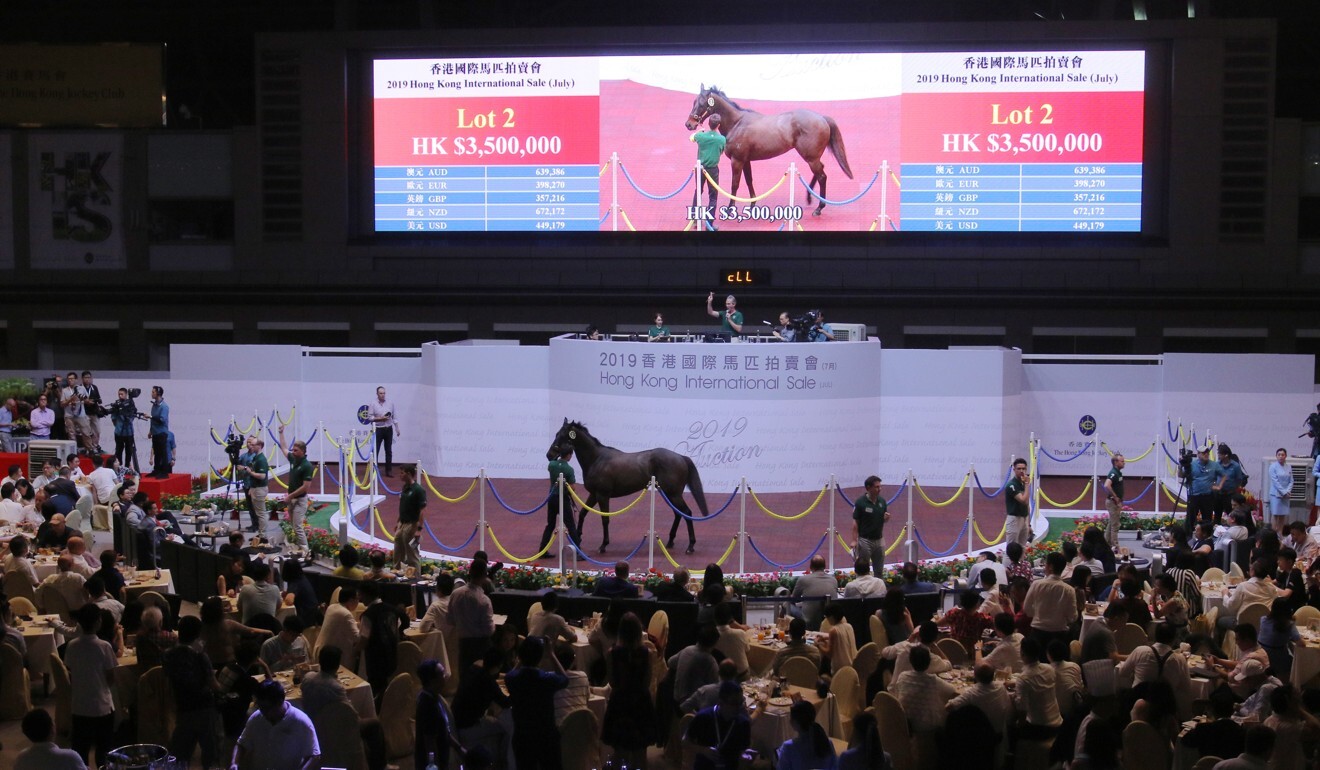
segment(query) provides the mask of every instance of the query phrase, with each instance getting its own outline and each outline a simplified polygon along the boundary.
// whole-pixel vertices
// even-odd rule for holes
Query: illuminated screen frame
[[[575,242],[594,243],[613,238],[622,241],[664,242],[708,228],[710,224],[725,232],[733,229],[741,240],[773,242],[774,238],[808,242],[823,240],[832,242],[875,243],[877,238],[899,243],[936,239],[968,244],[987,241],[997,243],[1067,243],[1084,245],[1125,240],[1136,242],[1161,241],[1167,237],[1167,199],[1168,179],[1169,65],[1167,40],[1115,39],[1111,40],[1080,40],[1043,47],[1038,40],[976,45],[925,44],[900,47],[873,46],[870,51],[854,44],[835,51],[841,46],[811,45],[809,52],[776,45],[778,56],[793,57],[792,62],[814,61],[817,65],[860,57],[899,57],[898,61],[921,62],[923,72],[947,78],[957,69],[968,70],[968,52],[1011,52],[1018,60],[1027,55],[1038,61],[1066,52],[1076,58],[1079,52],[1086,58],[1137,57],[1142,83],[1135,91],[1142,114],[1140,121],[1128,121],[1127,126],[1140,125],[1134,141],[1128,141],[1129,156],[1105,163],[1129,162],[1134,145],[1140,158],[1140,188],[1135,191],[1140,212],[1140,229],[1115,233],[1114,228],[1098,231],[1081,230],[1061,232],[990,231],[984,228],[942,231],[933,228],[903,227],[904,218],[914,223],[918,204],[933,207],[934,201],[917,202],[912,198],[918,186],[939,184],[931,162],[923,180],[918,180],[915,163],[904,168],[901,157],[896,164],[867,162],[858,142],[848,144],[848,159],[860,167],[849,181],[828,147],[820,155],[831,185],[828,199],[833,203],[850,202],[875,192],[874,187],[888,187],[887,207],[881,207],[888,216],[881,216],[874,210],[866,217],[849,216],[853,224],[847,228],[830,229],[816,225],[843,220],[847,205],[827,206],[819,218],[810,213],[820,200],[804,206],[811,171],[803,157],[793,148],[773,160],[755,160],[748,164],[756,171],[758,201],[727,201],[731,190],[729,157],[721,157],[721,173],[717,185],[717,204],[703,215],[712,217],[708,223],[702,220],[703,214],[697,210],[706,207],[710,180],[701,180],[707,184],[701,200],[693,201],[693,178],[699,177],[697,145],[689,140],[709,127],[706,123],[689,130],[683,119],[697,110],[695,86],[690,94],[676,91],[683,104],[675,116],[672,95],[662,113],[672,128],[666,127],[665,171],[687,187],[670,199],[677,185],[674,179],[646,176],[646,164],[628,165],[625,153],[619,153],[618,163],[610,163],[615,153],[596,146],[573,157],[577,182],[570,175],[566,185],[583,184],[589,168],[601,181],[597,212],[604,215],[585,232],[580,230],[516,232],[512,231],[468,232],[457,230],[387,232],[376,230],[377,192],[376,182],[377,100],[372,97],[377,84],[376,63],[394,64],[411,59],[426,59],[436,70],[437,79],[505,83],[516,80],[511,74],[493,72],[471,75],[443,69],[446,64],[539,60],[545,63],[599,55],[612,62],[635,56],[642,61],[657,57],[681,55],[677,50],[654,49],[642,50],[591,50],[547,46],[532,53],[525,47],[490,49],[477,52],[446,48],[440,57],[437,50],[421,51],[415,48],[404,50],[364,49],[353,52],[348,61],[350,122],[350,160],[357,177],[349,192],[353,216],[352,236],[360,242],[434,244],[457,238],[457,243],[496,239],[513,243],[529,238],[540,241],[552,234],[551,242]],[[1016,105],[1017,93],[1003,91],[1014,87],[1010,81],[997,92],[970,94],[976,104],[961,111],[965,115],[984,115],[987,120],[1001,122],[1009,133],[1008,147],[1023,149],[1025,161],[1041,160],[1030,155],[1031,150],[1052,149],[1023,144],[1024,126],[1011,123],[1039,118],[1038,110],[1034,115],[1022,107],[1039,110],[1039,104]],[[481,133],[481,119],[522,122],[525,112],[520,104],[504,99],[492,105],[488,96],[473,97],[463,115],[463,128]],[[922,100],[949,98],[927,84],[916,83],[918,69],[902,69],[899,97],[914,105]],[[652,225],[643,202],[654,203],[662,197],[682,203],[674,206],[697,214],[660,226]],[[1094,115],[1115,110],[1114,102],[1096,98],[1092,90],[1071,102]],[[765,58],[766,45],[757,52],[745,50],[720,50],[712,46],[700,56],[739,56],[744,59]],[[789,206],[802,206],[802,218],[795,222],[762,222],[760,218],[774,219],[775,212],[790,212]],[[761,105],[760,94],[735,98],[730,87],[718,85],[738,106]],[[926,119],[918,130],[905,118],[898,131],[905,143],[931,123]],[[530,73],[519,73],[523,88],[513,87],[514,91],[531,92],[537,90]],[[786,188],[793,188],[790,199],[765,198],[767,190],[774,186],[784,196]],[[462,132],[457,125],[455,131],[433,132],[453,142]],[[908,199],[903,198],[902,177],[910,177]],[[540,81],[548,83],[556,79],[548,66]],[[1024,77],[1034,74],[1014,67],[1008,74]],[[975,156],[960,164],[954,157],[955,166],[977,165]],[[970,129],[944,132],[971,135],[982,133]],[[630,135],[626,127],[608,135],[618,137]],[[1100,202],[1102,206],[1114,205],[1095,200],[1078,202],[1079,207]],[[1095,187],[1078,187],[1076,194],[1095,192]],[[1078,179],[1063,179],[1060,184],[1086,184]],[[954,184],[975,184],[955,175]],[[557,78],[561,84],[578,80],[570,76]],[[521,190],[538,194],[555,194],[549,187],[544,191]],[[745,185],[736,192],[744,199],[748,197]],[[624,201],[618,191],[625,190],[633,199]],[[678,73],[674,78],[687,82],[688,73]],[[659,121],[653,116],[643,121],[645,126]],[[578,123],[589,125],[599,118],[589,118]],[[545,201],[549,207],[560,206],[560,201]],[[683,48],[682,56],[693,56],[690,48]],[[500,103],[512,104],[512,116]],[[1082,71],[1083,76],[1095,77],[1096,71]],[[797,96],[807,95],[799,84]],[[969,201],[953,200],[953,207]],[[537,180],[525,178],[524,183],[535,184]],[[725,74],[724,83],[734,82]],[[455,159],[451,157],[442,160],[447,164]],[[1128,211],[1134,201],[1126,200]],[[790,223],[795,233],[786,232]],[[533,162],[529,166],[551,165]],[[478,135],[477,149],[483,146]],[[926,219],[935,219],[934,210]],[[1110,68],[1098,74],[1111,74]],[[571,83],[569,90],[581,84]],[[519,137],[531,136],[519,131]],[[533,132],[542,135],[553,132]],[[859,189],[868,184],[871,189]]]

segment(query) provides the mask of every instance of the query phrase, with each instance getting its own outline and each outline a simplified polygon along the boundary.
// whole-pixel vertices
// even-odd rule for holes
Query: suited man
[[[638,587],[627,580],[629,572],[629,564],[625,561],[618,561],[615,566],[613,576],[605,576],[597,580],[592,595],[607,597],[612,599],[619,598],[636,598],[640,595]]]

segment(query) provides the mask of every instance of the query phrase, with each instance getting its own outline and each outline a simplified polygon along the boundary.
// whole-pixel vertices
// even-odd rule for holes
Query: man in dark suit
[[[618,561],[615,566],[613,576],[605,576],[596,581],[593,594],[613,599],[636,598],[640,595],[638,587],[627,580],[629,572],[629,564],[625,561]]]

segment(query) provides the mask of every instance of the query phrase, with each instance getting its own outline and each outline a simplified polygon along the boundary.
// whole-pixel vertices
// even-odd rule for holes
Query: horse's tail
[[[699,473],[694,463],[690,457],[683,456],[687,466],[688,478],[688,486],[700,510],[703,517],[708,516],[708,510]]]
[[[835,157],[845,174],[851,179],[853,178],[853,173],[850,168],[847,158],[843,139],[839,128],[833,118],[826,116],[826,120],[830,129],[830,137],[828,147],[830,151]]]

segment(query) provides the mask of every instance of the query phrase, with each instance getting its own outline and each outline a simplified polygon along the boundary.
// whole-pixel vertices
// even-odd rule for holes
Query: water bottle
[[[434,752],[428,753],[428,763],[425,770],[438,770],[435,758]]]

